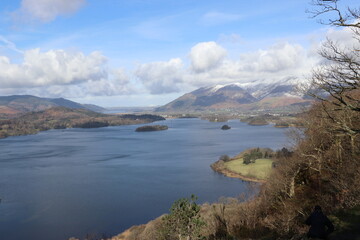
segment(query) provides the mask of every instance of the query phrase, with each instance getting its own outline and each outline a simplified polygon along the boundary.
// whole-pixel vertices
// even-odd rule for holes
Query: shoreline
[[[244,176],[238,173],[233,172],[229,170],[224,167],[224,161],[220,160],[219,160],[210,165],[214,172],[221,174],[227,177],[240,179],[244,181],[251,182],[260,183],[264,183],[267,181],[250,177]],[[154,223],[154,222],[159,220],[162,216],[159,217],[154,219],[145,224],[135,225],[125,230],[119,234],[109,239],[114,240],[124,240],[128,239],[127,237],[131,235],[132,231],[137,231],[135,230],[146,228],[150,222]]]
[[[228,169],[224,167],[224,162],[221,160],[219,160],[209,166],[214,170],[212,171],[214,171],[223,175],[227,177],[240,179],[244,181],[260,183],[264,183],[267,181],[251,177],[244,176],[238,173],[231,171]]]

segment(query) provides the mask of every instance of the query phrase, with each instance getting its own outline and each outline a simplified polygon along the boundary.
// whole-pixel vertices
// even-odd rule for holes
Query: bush
[[[203,220],[200,216],[200,205],[196,204],[197,196],[192,195],[190,199],[182,198],[174,202],[174,203],[170,209],[170,213],[162,218],[163,224],[159,232],[160,238],[165,240],[178,239],[193,239],[191,240],[203,239],[200,233],[205,224]]]
[[[225,162],[227,162],[231,160],[231,158],[227,155],[223,155],[221,156],[220,156],[219,160],[221,160]]]

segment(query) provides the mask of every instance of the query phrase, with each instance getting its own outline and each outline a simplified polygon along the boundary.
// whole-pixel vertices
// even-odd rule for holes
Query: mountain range
[[[165,105],[155,109],[156,112],[167,112],[182,113],[202,111],[293,111],[297,111],[305,106],[309,106],[313,100],[296,91],[297,85],[295,79],[286,79],[279,82],[267,82],[237,83],[199,88],[176,99]],[[14,117],[29,112],[35,112],[44,110],[55,107],[64,107],[74,109],[85,109],[97,112],[105,112],[107,109],[91,104],[82,104],[62,98],[44,98],[28,95],[13,95],[11,96],[0,96],[0,117]]]
[[[75,102],[62,98],[44,98],[28,95],[14,95],[10,96],[0,96],[0,115],[7,116],[14,116],[23,114],[28,112],[39,111],[45,110],[54,107],[64,107],[74,109],[85,109],[98,112],[101,112],[107,109],[94,105],[90,104],[82,104]]]
[[[256,111],[287,110],[287,111],[298,110],[302,106],[306,106],[311,104],[312,100],[301,94],[296,89],[297,85],[292,79],[276,83],[263,83],[241,84],[237,83],[224,85],[219,85],[208,87],[203,87],[182,96],[163,106],[156,109],[157,112],[181,112],[204,111],[221,111],[225,110]]]

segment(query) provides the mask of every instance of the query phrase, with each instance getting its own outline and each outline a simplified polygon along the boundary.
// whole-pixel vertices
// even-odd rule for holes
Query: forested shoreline
[[[164,120],[166,119],[158,115],[144,114],[137,115],[135,114],[111,115],[94,112],[84,109],[73,109],[62,107],[56,107],[41,111],[28,113],[16,118],[0,120],[0,138],[5,138],[11,136],[15,136],[33,134],[43,131],[54,129],[79,128],[94,128],[112,126],[136,124],[141,124]]]

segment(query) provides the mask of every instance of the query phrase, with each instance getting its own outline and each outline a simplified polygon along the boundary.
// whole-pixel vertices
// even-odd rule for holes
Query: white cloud
[[[354,51],[355,48],[359,52],[360,46],[360,40],[353,31],[354,29],[347,28],[343,28],[341,29],[329,29],[327,33],[327,36],[329,40],[335,44],[340,52],[346,52],[349,56],[353,56],[355,58],[359,58],[358,52],[355,52]],[[332,47],[326,42],[321,43],[326,47],[321,49],[325,51],[325,52],[329,51],[331,52]]]
[[[239,83],[258,82],[256,83],[282,81],[289,78],[296,78],[303,79],[308,72],[318,63],[318,58],[313,56],[308,56],[307,50],[299,45],[285,42],[275,44],[265,49],[240,55],[237,59],[231,59],[226,57],[226,50],[221,46],[213,41],[206,43],[199,43],[192,48],[190,54],[190,65],[184,65],[179,58],[176,62],[182,64],[174,64],[173,60],[166,62],[159,62],[144,64],[139,67],[136,74],[142,81],[146,89],[153,94],[160,94],[194,89],[200,87],[237,82]]]
[[[62,50],[51,50],[46,52],[42,52],[38,49],[33,49],[24,52],[24,58],[22,63],[20,64],[11,63],[10,59],[4,56],[0,56],[0,82],[2,88],[16,88],[42,86],[57,85],[71,84],[83,82],[90,80],[98,80],[106,77],[107,73],[104,67],[107,59],[99,52],[93,52],[87,56],[80,52],[75,52],[73,53]]]
[[[0,35],[0,42],[2,42],[4,47],[18,53],[23,54],[23,51],[17,48],[15,44],[4,37]]]
[[[90,95],[99,96],[111,96],[115,95],[134,94],[136,93],[136,89],[131,86],[130,79],[128,75],[124,69],[120,68],[116,69],[110,71],[110,75],[108,79],[102,78],[101,80],[97,81],[92,80],[87,82],[83,84],[83,92]]]
[[[75,12],[83,6],[86,0],[21,0],[21,8],[13,13],[13,17],[17,20],[21,22],[25,22],[29,20],[35,20],[43,22],[49,22],[55,19],[57,16],[70,14]]]
[[[178,84],[182,84],[184,75],[183,70],[183,64],[181,59],[177,58],[176,59],[172,59],[167,62],[155,62],[143,64],[139,65],[135,71],[135,75],[149,91],[153,94],[161,94],[165,93],[178,92],[179,88]]]
[[[45,52],[35,49],[25,51],[23,62],[18,64],[12,63],[8,57],[0,56],[0,79],[1,93],[13,92],[19,94],[31,94],[50,97],[66,97],[70,98],[77,97],[97,96],[132,95],[147,92],[154,95],[189,91],[199,87],[237,82],[242,83],[254,81],[265,81],[269,82],[291,77],[303,77],[317,62],[317,58],[307,55],[307,51],[299,45],[287,43],[279,43],[264,49],[240,55],[235,59],[226,58],[226,49],[214,42],[205,42],[195,45],[190,51],[189,56],[191,61],[188,65],[178,58],[167,61],[146,63],[138,65],[132,73],[127,73],[125,69],[108,69],[106,57],[97,51],[88,55],[78,52],[69,52],[62,50],[52,50]]]
[[[109,71],[108,78],[104,78],[94,79],[79,83],[74,84],[60,85],[59,84],[42,86],[37,87],[5,88],[0,88],[0,95],[25,94],[40,96],[45,97],[54,97],[77,98],[85,98],[91,96],[116,96],[136,93],[136,89],[133,88],[130,83],[128,75],[123,68]]]
[[[303,78],[306,73],[317,63],[318,59],[307,55],[307,51],[299,45],[287,43],[278,43],[265,49],[240,55],[237,59],[231,59],[226,57],[227,51],[221,46],[214,42],[205,42],[195,45],[191,50],[189,56],[191,61],[189,65],[185,65],[181,59],[173,59],[163,62],[152,62],[139,65],[134,72],[134,75],[148,92],[155,95],[159,94],[172,93],[192,90],[199,87],[238,82],[238,83],[257,82],[271,82],[278,81],[292,77]]]
[[[264,49],[244,54],[241,54],[239,58],[234,60],[228,59],[215,71],[208,72],[208,79],[213,79],[216,84],[221,83],[221,81],[228,82],[237,82],[242,83],[255,82],[267,82],[269,83],[279,81],[288,78],[297,78],[300,80],[304,79],[305,77],[318,62],[319,60],[317,56],[307,56],[307,50],[300,46],[301,45],[286,43],[277,43]]]
[[[259,50],[255,52],[241,55],[241,60],[244,65],[244,70],[258,72],[279,72],[285,70],[289,70],[301,66],[305,58],[306,51],[299,45],[295,44],[283,43],[278,43],[265,50]]]
[[[201,19],[200,22],[205,25],[219,25],[223,24],[240,20],[242,17],[242,16],[237,14],[233,14],[218,12],[209,12],[205,14],[204,14]]]
[[[82,52],[69,52],[62,50],[54,50],[42,52],[38,49],[24,51],[24,60],[20,63],[13,63],[7,56],[0,56],[0,94],[19,93],[35,94],[42,96],[61,96],[71,98],[75,97],[129,95],[147,94],[160,95],[194,90],[199,87],[230,83],[266,82],[271,83],[285,79],[305,79],[312,69],[321,62],[320,57],[315,53],[314,49],[319,47],[319,40],[307,49],[300,45],[287,42],[279,42],[265,48],[245,53],[227,56],[227,50],[217,42],[201,42],[191,48],[188,55],[189,59],[174,58],[167,61],[143,63],[136,66],[134,71],[128,72],[123,69],[112,70],[107,68],[107,59],[98,51],[85,56]],[[341,43],[345,42],[347,46],[352,46],[353,42],[349,33],[343,30],[329,30],[326,35]]]
[[[220,65],[223,60],[227,54],[227,51],[222,47],[216,43],[214,42],[201,42],[203,43],[198,43],[198,44],[191,48],[190,56],[192,69],[196,72],[202,72],[210,70],[217,67],[219,65]]]

